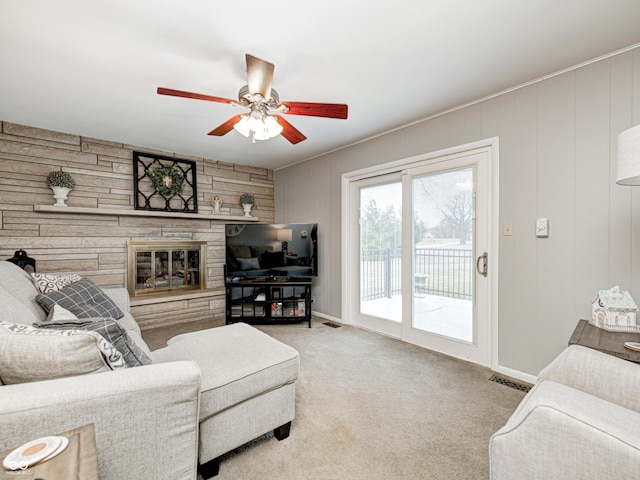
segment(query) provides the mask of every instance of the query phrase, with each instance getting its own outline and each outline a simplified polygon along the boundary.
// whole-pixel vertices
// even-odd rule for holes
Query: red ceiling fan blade
[[[252,94],[260,93],[264,99],[268,100],[271,95],[271,87],[275,69],[274,64],[271,63],[248,54],[246,54],[246,59],[248,82],[249,92]]]
[[[236,123],[242,118],[242,114],[238,114],[217,127],[208,133],[208,135],[215,136],[221,136],[225,135],[231,131]]]
[[[162,87],[158,87],[157,92],[158,94],[163,95],[175,96],[180,97],[194,99],[209,101],[223,103],[235,103],[235,100],[207,95],[195,93],[172,89]]]
[[[289,107],[287,114],[332,118],[343,119],[347,119],[348,115],[348,105],[344,104],[311,103],[308,102],[280,102]]]
[[[284,128],[281,134],[284,137],[292,144],[296,144],[306,139],[306,137],[290,123],[282,117],[278,115],[273,115],[278,123]]]

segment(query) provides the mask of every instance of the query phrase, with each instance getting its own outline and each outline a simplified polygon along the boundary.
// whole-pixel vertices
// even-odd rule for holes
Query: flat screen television
[[[318,276],[317,244],[318,228],[317,223],[291,223],[287,224],[225,224],[226,270],[226,275],[232,277],[263,276]]]

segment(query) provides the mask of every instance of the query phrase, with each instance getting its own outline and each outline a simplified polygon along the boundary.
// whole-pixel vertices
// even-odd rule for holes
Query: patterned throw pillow
[[[31,273],[32,279],[36,287],[40,293],[47,293],[60,290],[65,287],[82,279],[80,275],[74,273],[68,274],[33,273]]]
[[[152,361],[146,354],[131,338],[123,327],[117,322],[110,318],[85,318],[81,319],[56,321],[50,322],[40,322],[32,324],[38,328],[66,331],[77,330],[96,332],[112,345],[121,353],[128,367],[133,367],[152,364]]]
[[[0,321],[0,378],[4,384],[24,383],[113,370],[127,367],[121,353],[99,334],[89,331],[68,330],[64,331],[40,329],[29,326]]]
[[[79,318],[106,317],[118,319],[125,315],[110,298],[90,279],[84,278],[58,291],[50,292],[46,294],[40,294],[36,296],[36,301],[44,308],[47,313],[57,304],[61,306]]]

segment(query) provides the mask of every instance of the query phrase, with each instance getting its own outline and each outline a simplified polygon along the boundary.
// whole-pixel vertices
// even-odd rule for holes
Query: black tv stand
[[[258,277],[225,277],[226,303],[226,324],[241,322],[252,324],[275,324],[296,323],[306,321],[311,328],[311,278],[307,277],[271,276]]]

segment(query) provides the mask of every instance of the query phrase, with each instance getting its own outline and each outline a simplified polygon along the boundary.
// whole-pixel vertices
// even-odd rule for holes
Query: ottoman
[[[279,441],[286,438],[295,415],[295,383],[299,373],[299,354],[295,349],[244,323],[237,323],[207,330],[179,335],[169,340],[167,347],[151,352],[152,361],[160,363],[182,360],[196,361],[201,371],[201,384],[199,418],[199,470],[204,479],[209,478],[218,474],[221,455],[272,430]]]

